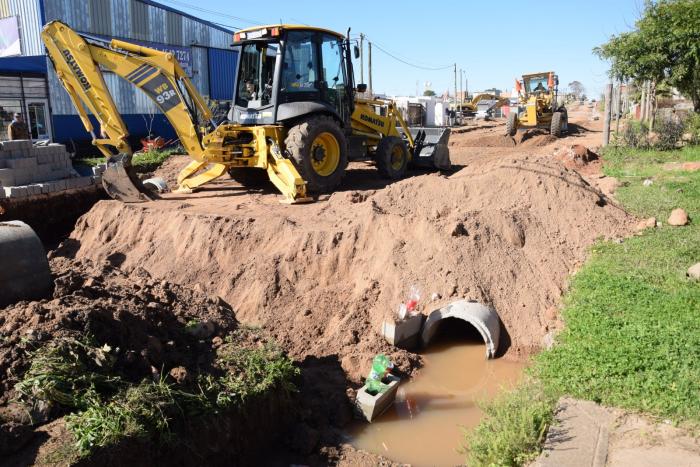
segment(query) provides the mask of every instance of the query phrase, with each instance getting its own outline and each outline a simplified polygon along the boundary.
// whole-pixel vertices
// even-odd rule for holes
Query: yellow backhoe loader
[[[107,167],[103,175],[103,185],[110,196],[128,203],[154,199],[157,195],[144,187],[131,169],[132,151],[126,140],[128,132],[104,81],[103,71],[112,72],[138,87],[154,101],[173,126],[183,147],[193,160],[178,176],[179,192],[191,191],[227,173],[246,186],[269,179],[290,203],[310,201],[312,193],[331,192],[339,186],[349,160],[374,160],[381,174],[390,180],[403,177],[409,165],[449,169],[448,129],[408,128],[392,101],[356,99],[354,94],[363,92],[367,86],[354,84],[350,40],[333,31],[308,26],[278,25],[252,28],[236,32],[232,44],[240,49],[233,103],[225,121],[216,123],[206,103],[172,54],[114,39],[109,41],[78,33],[58,20],[44,26],[42,37],[59,79],[68,92],[93,142],[107,159]],[[88,110],[101,125],[96,133],[88,117]]]
[[[510,112],[506,124],[506,135],[514,136],[519,129],[542,128],[548,129],[553,136],[559,137],[568,131],[568,116],[566,108],[558,103],[558,77],[553,71],[522,75],[522,82],[516,79],[515,88],[518,95],[520,105],[525,109],[521,112]]]
[[[475,117],[479,118],[481,116],[488,117],[495,110],[509,103],[509,99],[498,96],[494,94],[486,93],[481,93],[472,97],[471,100],[462,102],[461,104],[457,103],[455,107],[462,116],[467,117]],[[479,109],[479,105],[482,101],[486,102],[488,104]]]

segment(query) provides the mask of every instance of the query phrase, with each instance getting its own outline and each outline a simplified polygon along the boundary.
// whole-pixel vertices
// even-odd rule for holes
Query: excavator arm
[[[108,42],[78,33],[60,21],[52,21],[43,28],[42,37],[59,79],[67,91],[86,129],[92,136],[93,143],[107,159],[107,168],[103,176],[103,183],[107,192],[114,198],[129,202],[136,202],[151,199],[155,196],[144,188],[131,169],[132,150],[127,141],[128,131],[118,111],[104,79],[103,70],[114,73],[139,88],[154,101],[172,125],[185,149],[194,160],[181,172],[178,182],[188,189],[188,181],[195,186],[222,175],[226,170],[226,166],[207,160],[202,140],[206,128],[199,121],[210,123],[212,116],[203,99],[172,54],[114,39]],[[93,114],[99,124],[97,135],[87,111]]]

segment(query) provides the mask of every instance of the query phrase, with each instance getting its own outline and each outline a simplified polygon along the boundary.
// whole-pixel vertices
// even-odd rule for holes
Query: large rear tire
[[[394,136],[388,136],[381,139],[377,147],[375,156],[378,170],[382,177],[393,180],[397,180],[403,178],[406,174],[408,163],[408,150],[405,143],[401,138]]]
[[[517,130],[517,123],[518,117],[516,113],[514,112],[510,112],[507,119],[506,126],[506,134],[511,137],[516,135]]]
[[[558,138],[562,136],[564,114],[558,111],[553,113],[551,121],[550,134]]]
[[[287,155],[294,163],[301,176],[307,183],[307,189],[312,192],[320,193],[331,192],[339,186],[345,173],[348,161],[347,156],[347,142],[345,136],[338,123],[330,117],[324,116],[314,116],[290,128],[285,139],[285,146]]]

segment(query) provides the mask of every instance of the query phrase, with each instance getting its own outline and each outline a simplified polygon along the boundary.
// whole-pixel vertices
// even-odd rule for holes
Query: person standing
[[[8,140],[26,140],[31,139],[29,129],[27,125],[24,121],[22,114],[18,112],[14,114],[14,118],[12,122],[8,125]]]

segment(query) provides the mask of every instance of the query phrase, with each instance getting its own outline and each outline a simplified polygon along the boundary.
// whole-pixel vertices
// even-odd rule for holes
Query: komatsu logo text
[[[384,127],[384,122],[381,120],[377,118],[372,117],[366,114],[360,114],[360,119],[367,122],[375,125],[380,127]]]
[[[67,63],[72,69],[76,77],[77,77],[83,88],[86,91],[91,88],[91,86],[72,54],[67,50],[63,50],[63,54]]]

